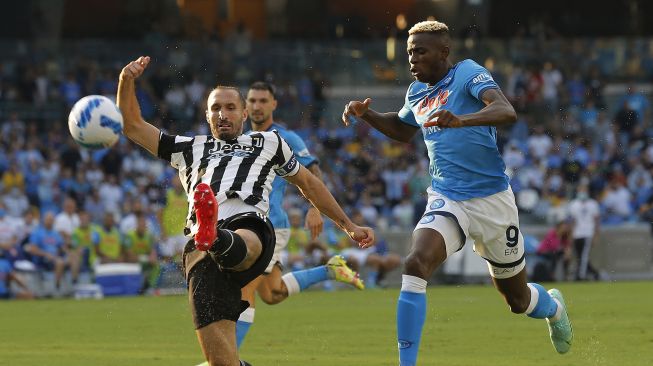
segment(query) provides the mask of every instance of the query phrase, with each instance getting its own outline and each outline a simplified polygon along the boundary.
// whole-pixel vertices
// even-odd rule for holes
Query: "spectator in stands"
[[[76,252],[81,261],[80,266],[81,270],[92,269],[97,261],[96,248],[100,243],[100,238],[98,229],[91,222],[91,215],[86,211],[81,211],[79,214],[79,225],[72,231],[71,241],[72,247]]]
[[[327,246],[318,240],[311,240],[310,233],[302,224],[304,216],[301,210],[295,208],[288,211],[290,226],[290,234],[288,243],[286,248],[287,258],[286,262],[289,268],[293,271],[326,263],[329,254]]]
[[[599,278],[599,273],[590,262],[590,256],[591,248],[598,239],[598,235],[600,227],[600,210],[598,202],[589,196],[589,192],[588,187],[582,184],[578,188],[575,199],[570,202],[569,207],[570,216],[573,221],[573,228],[572,235],[577,264],[575,280],[585,280],[588,273],[597,281]]]
[[[550,136],[547,135],[543,125],[536,125],[534,128],[533,134],[528,138],[527,142],[528,150],[532,157],[540,159],[545,159],[551,150],[553,146],[553,142]]]
[[[141,216],[145,217],[148,226],[148,230],[152,233],[152,226],[147,220],[147,211],[145,205],[138,199],[133,200],[125,201],[125,207],[123,216],[119,224],[119,230],[122,235],[125,235],[129,232],[134,231],[137,227],[139,217]]]
[[[100,194],[98,189],[92,188],[89,197],[86,197],[83,210],[90,214],[91,223],[96,224],[101,224],[104,218],[105,212],[107,211],[103,200],[101,200]]]
[[[82,97],[82,88],[80,84],[76,79],[74,73],[70,72],[66,74],[65,80],[61,83],[59,91],[63,98],[66,104],[69,108]]]
[[[24,180],[24,176],[18,165],[15,161],[11,161],[8,168],[2,175],[2,186],[6,194],[14,188],[24,189],[25,185]]]
[[[100,264],[121,262],[124,258],[124,253],[122,239],[118,229],[115,225],[114,212],[109,211],[104,214],[103,224],[95,228],[99,237],[99,243],[95,248],[97,257]]]
[[[141,211],[136,214],[136,227],[128,231],[124,236],[124,245],[126,252],[126,262],[140,263],[142,271],[144,282],[141,289],[141,293],[147,290],[156,288],[160,270],[158,262],[155,239],[154,235],[148,230],[147,216]]]
[[[67,244],[70,244],[71,237],[73,232],[80,224],[80,219],[77,213],[77,205],[74,199],[66,197],[63,203],[63,210],[55,216],[54,225],[54,230],[59,233]]]
[[[567,218],[559,217],[554,227],[548,231],[544,238],[540,243],[537,249],[537,254],[543,259],[544,267],[538,267],[536,264],[533,281],[552,281],[556,279],[556,271],[562,261],[562,277],[558,280],[565,280],[567,276],[569,264],[572,255],[570,241],[570,237],[572,224]]]
[[[619,141],[622,145],[626,145],[629,137],[633,130],[641,121],[641,117],[635,109],[631,105],[629,100],[625,99],[615,115],[615,123],[619,129]]]
[[[69,192],[70,196],[74,198],[77,204],[77,207],[82,207],[87,197],[91,196],[92,185],[85,179],[85,171],[83,168],[79,168],[75,174],[75,178],[72,183],[71,188]]]
[[[605,213],[603,216],[604,223],[609,224],[620,224],[629,220],[632,214],[631,199],[631,193],[626,188],[622,182],[613,178],[609,184],[604,194],[604,198],[601,202]]]
[[[4,257],[5,259],[12,260],[18,257],[20,253],[19,251],[19,247],[17,227],[15,219],[7,215],[4,205],[0,202],[0,258]]]
[[[32,299],[34,296],[26,284],[14,270],[9,260],[0,257],[0,300],[13,298],[22,299]],[[12,282],[16,284],[23,290],[12,294],[11,287]]]
[[[35,230],[31,234],[25,247],[26,252],[30,254],[38,268],[47,271],[54,271],[55,277],[55,284],[57,291],[60,291],[64,272],[67,267],[71,267],[74,283],[77,279],[79,260],[74,251],[70,250],[70,247],[66,246],[62,237],[54,228],[54,213],[48,212],[44,215],[42,224]]]
[[[23,188],[13,187],[8,193],[3,196],[2,200],[6,208],[8,215],[15,217],[22,217],[29,208],[29,200],[26,195]]]
[[[105,182],[100,185],[99,190],[99,196],[101,200],[105,210],[116,214],[120,212],[120,205],[123,200],[123,192],[121,188],[117,183],[117,179],[116,175],[108,174]]]
[[[182,251],[188,239],[184,234],[183,228],[188,210],[188,203],[186,195],[178,175],[174,175],[171,181],[172,187],[166,191],[166,201],[165,205],[160,211],[159,217],[161,230],[161,239],[160,254],[166,261],[180,262]]]
[[[635,112],[639,118],[648,121],[650,116],[650,103],[646,95],[639,91],[636,85],[632,81],[627,87],[626,94],[622,97],[621,101],[621,105],[628,105],[629,109]]]
[[[402,229],[409,229],[413,226],[414,222],[414,208],[409,196],[408,198],[406,195],[397,205],[392,208],[392,216],[391,227]]]

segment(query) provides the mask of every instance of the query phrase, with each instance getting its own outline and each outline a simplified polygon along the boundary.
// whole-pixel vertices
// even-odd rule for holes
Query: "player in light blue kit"
[[[237,323],[237,343],[239,347],[254,319],[254,309],[255,291],[265,303],[273,305],[281,302],[289,296],[299,292],[314,284],[331,279],[350,284],[362,290],[364,286],[357,273],[349,268],[342,256],[334,256],[324,265],[309,269],[288,273],[282,276],[281,253],[286,246],[290,236],[290,225],[288,216],[282,205],[287,184],[284,179],[275,178],[272,184],[269,217],[275,229],[276,241],[275,253],[264,275],[260,276],[242,289],[244,300],[249,302],[250,307],[242,313]],[[262,131],[277,130],[279,134],[291,147],[298,161],[316,176],[321,179],[321,173],[317,159],[311,155],[304,142],[298,135],[273,121],[273,113],[277,104],[273,87],[269,84],[264,82],[256,82],[251,85],[246,98],[246,106],[251,122],[252,131]],[[306,216],[306,225],[311,232],[312,239],[316,239],[322,230],[323,224],[322,217],[316,208],[310,207]]]
[[[504,297],[512,312],[547,320],[553,345],[558,353],[567,353],[574,337],[561,292],[553,288],[547,292],[541,285],[527,282],[524,259],[524,243],[519,227],[518,212],[508,178],[504,172],[505,166],[496,144],[496,126],[513,123],[516,119],[516,113],[487,70],[472,60],[464,60],[454,65],[449,61],[450,41],[448,27],[441,22],[428,21],[415,24],[410,30],[407,45],[411,74],[417,79],[408,88],[404,106],[399,112],[379,113],[368,108],[372,100],[352,101],[346,105],[342,119],[347,125],[353,118],[360,118],[389,137],[402,142],[409,142],[416,133],[421,130],[429,154],[432,183],[428,190],[429,199],[424,213],[413,233],[411,250],[406,260],[397,309],[397,325],[400,366],[416,366],[419,343],[426,313],[426,292],[427,280],[438,266],[450,255],[461,249],[468,237],[473,240],[475,251],[486,260],[495,286]]]

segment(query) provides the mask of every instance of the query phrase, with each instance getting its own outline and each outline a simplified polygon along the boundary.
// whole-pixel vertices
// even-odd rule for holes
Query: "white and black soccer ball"
[[[121,112],[115,103],[110,99],[104,96],[98,95],[89,95],[76,102],[69,115],[68,122],[69,130],[74,140],[80,145],[87,148],[108,148],[115,144],[118,140],[123,130],[123,120]]]

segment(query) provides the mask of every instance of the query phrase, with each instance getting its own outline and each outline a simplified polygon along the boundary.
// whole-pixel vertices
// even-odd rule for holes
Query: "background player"
[[[217,87],[208,95],[206,115],[213,136],[182,137],[164,134],[157,128],[143,120],[135,92],[135,81],[144,71],[150,61],[150,57],[141,57],[124,67],[120,75],[117,99],[123,115],[125,135],[151,153],[168,161],[178,170],[189,199],[189,212],[186,223],[186,231],[195,236],[186,246],[183,259],[184,271],[189,287],[189,297],[198,339],[209,364],[230,366],[239,365],[235,335],[235,322],[247,304],[241,301],[241,288],[261,274],[270,262],[274,248],[274,230],[265,215],[268,208],[268,198],[274,174],[282,176],[298,186],[307,199],[329,217],[355,240],[366,246],[375,243],[372,229],[355,226],[342,210],[323,183],[297,162],[288,144],[275,132],[263,132],[246,136],[242,134],[243,123],[247,116],[244,99],[236,87]]]
[[[276,243],[274,255],[264,274],[243,288],[243,300],[249,302],[250,307],[241,314],[237,323],[237,343],[239,347],[254,320],[255,310],[255,291],[266,304],[274,305],[314,284],[331,279],[351,284],[362,290],[364,286],[357,273],[348,268],[344,259],[340,256],[335,256],[330,259],[327,264],[310,269],[292,272],[282,276],[281,253],[286,248],[290,235],[290,226],[288,215],[282,206],[287,184],[284,179],[276,177],[272,183],[272,190],[270,194],[270,206],[269,217],[275,229]],[[297,160],[319,179],[323,180],[317,159],[311,155],[304,142],[297,134],[274,122],[273,113],[277,106],[274,89],[271,85],[265,82],[255,82],[250,86],[246,100],[246,107],[251,123],[252,132],[269,131],[275,130],[291,147]],[[316,239],[322,230],[323,224],[322,218],[319,212],[315,207],[311,206],[306,215],[306,227],[310,230],[312,239]]]
[[[449,59],[451,39],[446,25],[436,20],[416,23],[410,30],[407,45],[411,74],[417,79],[408,87],[404,106],[399,112],[381,113],[369,109],[371,100],[348,102],[343,113],[343,122],[347,125],[352,117],[358,117],[389,137],[399,141],[409,142],[418,130],[422,131],[429,155],[432,183],[428,190],[429,197],[426,209],[413,234],[411,250],[406,260],[397,310],[397,325],[400,362],[402,366],[415,365],[426,311],[426,293],[427,280],[433,272],[448,256],[461,249],[469,235],[475,241],[474,248],[487,262],[494,283],[514,313],[524,313],[531,317],[547,319],[554,347],[561,354],[569,350],[573,336],[562,296],[558,290],[546,291],[540,284],[527,283],[524,267],[524,243],[520,232],[517,209],[504,164],[496,144],[496,126],[516,121],[516,113],[487,70],[471,60],[465,60],[453,65]]]

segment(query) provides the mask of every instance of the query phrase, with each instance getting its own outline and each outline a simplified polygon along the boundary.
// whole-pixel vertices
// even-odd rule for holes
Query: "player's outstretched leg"
[[[365,288],[363,281],[359,278],[359,274],[348,266],[343,256],[339,255],[335,255],[329,259],[326,266],[329,272],[329,279],[335,279],[336,281],[349,284],[361,290]]]
[[[409,253],[404,263],[404,272],[402,276],[402,284],[397,306],[397,337],[399,353],[400,366],[416,366],[423,325],[425,321],[427,308],[426,295],[427,280],[439,265],[443,263],[447,256],[447,252],[443,236],[440,232],[430,228],[418,228],[413,233],[413,243]]]
[[[244,340],[249,329],[254,321],[255,312],[255,308],[249,306],[246,310],[241,313],[236,325],[236,336],[237,346],[239,350]]]
[[[212,248],[213,244],[216,239],[217,233],[216,225],[218,216],[218,204],[214,194],[210,186],[204,182],[197,185],[194,191],[194,207],[195,213],[199,227],[194,239],[197,249],[202,251],[206,251]]]
[[[397,306],[397,330],[400,366],[412,366],[416,365],[422,330],[426,315],[426,291],[427,281],[421,278],[404,274],[402,277],[402,285]]]
[[[547,322],[549,326],[551,340],[554,347],[558,353],[563,354],[569,351],[573,338],[573,329],[567,312],[567,308],[561,292],[557,289],[552,289],[547,292],[557,303],[560,310],[553,318],[547,318]]]
[[[218,229],[216,225],[218,218],[218,203],[209,184],[199,183],[194,192],[194,209],[198,224],[198,230],[194,237],[196,248],[201,251],[207,251],[216,262],[222,267],[239,271],[247,268],[253,263],[260,253],[260,248],[249,253],[248,246],[242,232],[225,229]],[[249,236],[259,238],[252,232],[245,230],[246,232],[250,232]]]
[[[536,283],[527,283],[531,293],[531,298],[530,303],[526,311],[527,316],[534,318],[545,319],[549,326],[550,335],[552,343],[557,352],[561,354],[567,353],[570,349],[573,338],[573,332],[563,297],[560,291],[556,289],[552,289],[547,292],[544,287]]]
[[[288,296],[298,293],[311,286],[317,283],[332,279],[336,280],[340,282],[347,283],[359,289],[364,289],[363,281],[359,277],[358,273],[347,266],[346,262],[342,256],[337,255],[328,260],[326,265],[315,267],[310,269],[291,272],[283,276],[282,279],[288,291]]]

